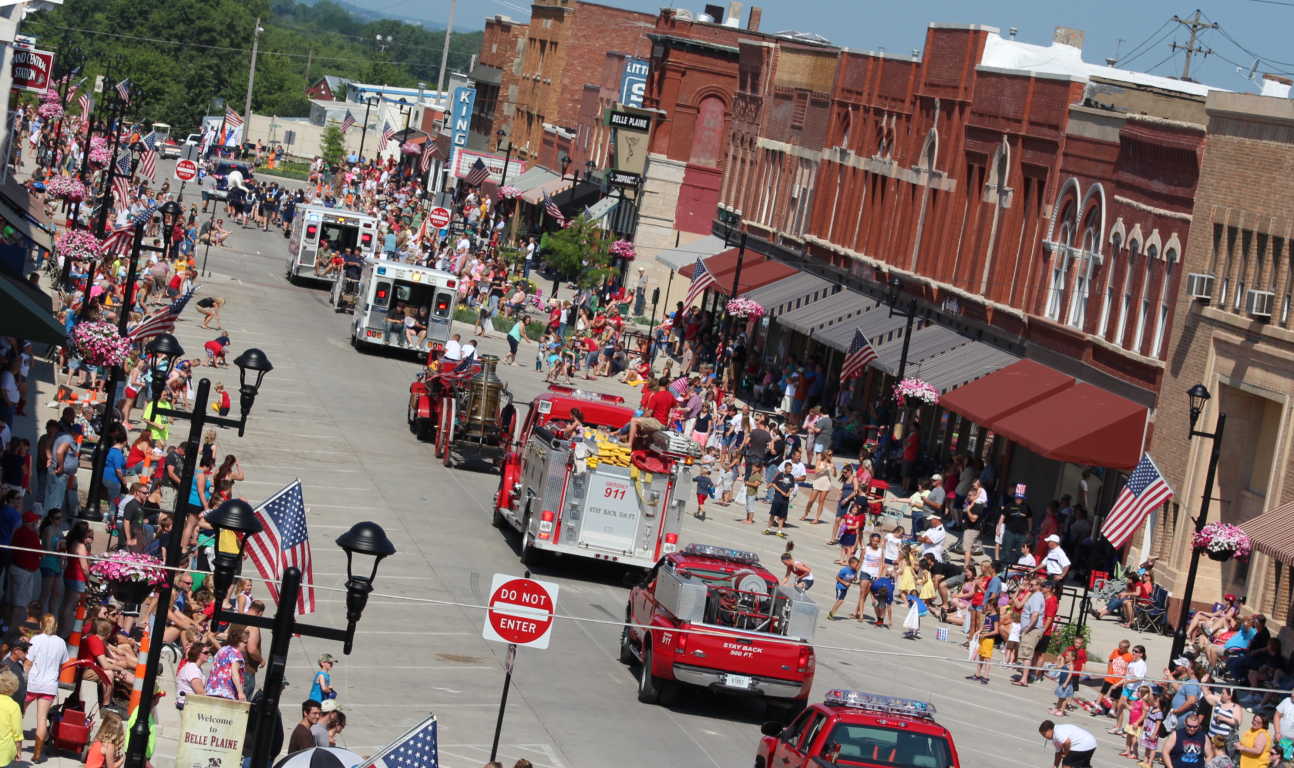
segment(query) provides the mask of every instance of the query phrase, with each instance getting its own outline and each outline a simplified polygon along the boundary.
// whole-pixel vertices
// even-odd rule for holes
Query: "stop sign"
[[[451,212],[447,209],[443,207],[435,207],[430,210],[428,214],[428,219],[432,226],[438,229],[446,227],[449,223],[451,219]]]
[[[549,645],[558,587],[556,583],[516,577],[505,574],[495,574],[487,607],[486,621],[483,630],[483,637],[488,640],[545,649]]]
[[[197,164],[194,161],[186,159],[182,159],[177,162],[174,174],[176,178],[182,181],[187,181],[192,180],[197,176],[198,170]]]

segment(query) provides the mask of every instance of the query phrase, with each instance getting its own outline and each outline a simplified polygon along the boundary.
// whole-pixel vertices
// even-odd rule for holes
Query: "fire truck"
[[[655,704],[683,683],[724,692],[763,697],[776,715],[786,721],[805,708],[815,673],[815,658],[812,643],[819,607],[801,591],[779,583],[777,577],[763,566],[754,552],[694,543],[663,557],[630,592],[621,640],[620,659],[625,664],[640,661],[638,700]]]
[[[613,562],[646,569],[677,547],[686,495],[678,490],[680,482],[686,484],[691,460],[698,455],[694,442],[664,432],[636,435],[633,447],[617,441],[614,435],[629,423],[634,411],[619,396],[583,392],[569,387],[553,386],[533,400],[519,436],[505,457],[492,517],[495,527],[519,531],[522,563],[530,564],[546,552]],[[574,428],[573,411],[579,410],[584,428]]]
[[[848,766],[924,768],[960,768],[959,760],[950,732],[934,720],[935,708],[930,703],[912,699],[838,689],[829,691],[822,702],[806,709],[787,726],[774,722],[764,723],[755,761],[755,768],[818,768],[822,766]]]

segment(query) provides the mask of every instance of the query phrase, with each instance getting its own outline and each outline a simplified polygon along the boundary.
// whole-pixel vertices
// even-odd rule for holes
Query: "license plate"
[[[752,678],[748,676],[724,674],[724,685],[731,688],[750,689],[752,682]]]

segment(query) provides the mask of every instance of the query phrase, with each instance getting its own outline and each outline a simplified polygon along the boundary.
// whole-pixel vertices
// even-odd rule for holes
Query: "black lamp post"
[[[1189,437],[1204,437],[1212,440],[1210,456],[1199,513],[1195,520],[1194,532],[1198,534],[1206,524],[1218,466],[1227,414],[1219,412],[1213,433],[1198,431],[1194,428],[1212,396],[1204,385],[1196,384],[1187,392],[1189,403]],[[1200,549],[1192,546],[1191,558],[1174,635],[1170,658],[1177,658],[1184,652],[1186,641],[1186,631],[1200,557]]]
[[[364,120],[361,135],[361,142],[358,155],[361,162],[363,162],[365,141],[371,108],[382,100],[378,97],[372,95],[364,99],[366,106]]]
[[[724,240],[725,248],[730,247],[733,234],[739,234],[738,242],[739,246],[730,294],[730,298],[737,298],[747,242],[747,234],[745,230],[737,231],[741,226],[743,220],[742,211],[719,207],[718,212],[719,221],[725,226]],[[732,323],[730,318],[722,325],[720,348],[718,358],[721,370],[729,365],[728,346],[729,329]],[[723,300],[716,294],[715,315],[719,316],[718,303]],[[733,376],[733,385],[735,390],[739,373]]]
[[[301,571],[293,566],[285,569],[278,591],[278,606],[274,618],[237,613],[218,608],[213,620],[259,627],[273,632],[262,698],[248,723],[254,746],[251,752],[253,766],[271,765],[274,735],[279,716],[279,700],[285,676],[288,650],[293,634],[343,642],[343,654],[351,654],[356,627],[364,611],[381,560],[397,552],[380,525],[372,522],[359,522],[335,541],[347,555],[347,625],[344,630],[301,623],[296,620],[296,607],[301,585]],[[214,582],[216,594],[222,596],[228,592],[241,561],[247,537],[260,532],[262,527],[250,505],[236,499],[225,502],[206,517],[217,533],[228,531],[235,533],[236,551],[218,550],[215,557]],[[356,555],[371,559],[371,569],[366,568],[363,559],[356,563]]]
[[[513,148],[512,141],[508,140],[505,152],[505,162],[503,168],[499,187],[502,188],[506,183],[511,153]],[[496,131],[496,152],[503,147],[503,143],[507,137],[507,132],[501,128]]]
[[[204,378],[199,382],[193,411],[187,412],[160,405],[161,395],[171,372],[184,350],[172,334],[161,334],[146,345],[147,359],[152,376],[153,415],[189,420],[190,425],[173,518],[177,541],[186,538],[190,512],[197,512],[188,503],[188,493],[193,481],[204,427],[211,425],[237,429],[240,437],[244,434],[245,424],[264,377],[273,367],[266,355],[259,349],[247,349],[234,360],[240,374],[240,419],[233,419],[209,415],[210,380]],[[129,768],[144,768],[146,747],[151,726],[150,719],[154,702],[152,695],[145,695],[139,702],[135,725],[130,728],[125,765]],[[166,625],[166,621],[154,621],[150,649],[146,662],[143,689],[151,693],[155,688]],[[171,606],[174,570],[158,588],[157,611],[164,612]],[[166,567],[173,569],[181,566],[180,546],[167,547]]]
[[[559,156],[559,160],[561,167],[561,180],[565,181],[565,175],[571,163],[571,159],[567,153],[563,152]]]
[[[905,309],[898,309],[902,291],[902,281],[896,276],[888,280],[888,289],[889,317],[900,316],[906,319],[904,335],[896,381],[902,381],[905,376],[908,356],[914,321],[917,315],[917,303],[915,297],[909,300]],[[896,412],[895,416],[890,426],[892,438],[899,438],[894,434],[895,429],[902,419],[900,412]]]

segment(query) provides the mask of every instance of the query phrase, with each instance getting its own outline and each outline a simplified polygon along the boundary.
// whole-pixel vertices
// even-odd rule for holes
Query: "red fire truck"
[[[960,768],[958,757],[950,732],[934,720],[935,708],[926,701],[837,689],[829,691],[822,702],[807,709],[787,726],[775,722],[765,723],[755,762],[755,768],[818,768],[822,766],[863,766],[879,768]]]
[[[630,593],[619,655],[623,664],[638,660],[642,667],[638,692],[638,700],[653,704],[681,683],[764,698],[784,723],[805,707],[814,677],[815,655],[811,644],[819,607],[802,592],[779,583],[777,577],[761,565],[756,553],[695,543],[664,557]]]
[[[544,552],[610,561],[647,569],[677,546],[686,495],[677,491],[680,482],[687,482],[688,465],[697,454],[694,442],[661,431],[635,436],[636,445],[629,446],[615,435],[630,422],[634,411],[618,396],[583,392],[569,387],[553,386],[533,400],[518,439],[505,456],[492,518],[496,528],[511,527],[520,533],[522,562],[529,564]],[[584,428],[574,428],[573,411],[579,410]]]

